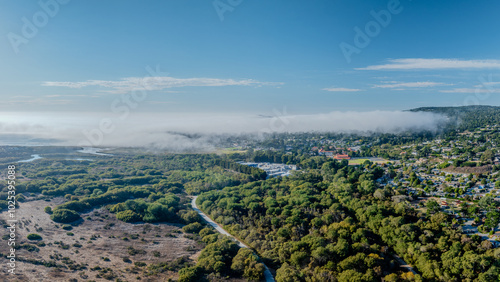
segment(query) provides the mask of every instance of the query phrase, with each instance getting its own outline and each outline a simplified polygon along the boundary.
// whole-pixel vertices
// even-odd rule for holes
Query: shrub
[[[72,210],[78,212],[82,212],[87,210],[91,208],[91,207],[88,203],[79,201],[71,201],[60,205],[56,208],[54,209],[56,210],[61,209],[65,209]]]
[[[125,210],[127,211],[122,211],[117,213],[116,216],[117,219],[126,222],[137,222],[142,220],[141,216],[135,212],[131,210]]]
[[[161,204],[156,203],[152,203],[154,204],[149,205],[145,214],[143,218],[144,221],[149,222],[155,222],[168,221],[173,219],[175,215],[168,207]]]
[[[199,222],[201,219],[197,212],[193,211],[189,211],[187,212],[182,214],[181,217],[184,221],[184,222],[188,224],[190,223]]]
[[[182,228],[184,232],[189,233],[197,233],[201,231],[203,227],[199,222],[195,222],[190,224],[189,224],[185,226]]]
[[[77,220],[80,219],[80,215],[76,212],[72,210],[62,209],[56,209],[51,216],[51,219],[56,222],[63,223],[69,223]]]
[[[25,249],[30,252],[39,252],[39,248],[36,247],[36,246],[28,244],[22,244],[17,247],[17,248],[21,249]]]
[[[215,234],[214,230],[212,228],[206,227],[202,229],[199,233],[200,237],[202,237],[202,238],[208,235]]]
[[[123,257],[123,262],[127,263],[131,263],[131,262],[130,258],[126,257]]]
[[[44,208],[44,211],[48,214],[52,214],[52,212],[53,212],[51,207],[48,206]]]
[[[27,239],[32,240],[41,240],[42,238],[43,237],[38,234],[32,233],[27,235]]]
[[[144,250],[142,250],[134,249],[134,248],[130,246],[129,248],[128,246],[128,254],[132,256],[136,255],[137,254],[142,255],[148,253]]]
[[[181,269],[179,272],[179,282],[196,282],[201,280],[203,276],[203,269],[197,266],[192,266],[194,267],[189,267]]]
[[[0,200],[0,210],[6,209],[8,206],[8,202],[4,200]]]

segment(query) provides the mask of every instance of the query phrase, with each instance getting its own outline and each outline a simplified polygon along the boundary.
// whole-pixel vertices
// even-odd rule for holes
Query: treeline
[[[294,155],[290,154],[286,154],[265,150],[267,151],[261,150],[257,150],[259,151],[255,151],[249,156],[249,160],[253,162],[267,162],[274,163],[293,164],[297,164],[300,162],[300,158]]]
[[[215,161],[220,161],[222,157],[212,154],[174,155],[168,154],[162,155],[119,156],[102,159],[92,162],[81,162],[43,159],[38,161],[39,165],[32,163],[18,164],[18,172],[31,180],[16,183],[16,192],[40,193],[47,196],[65,196],[69,199],[73,199],[97,196],[117,187],[149,185],[155,187],[155,191],[178,193],[184,193],[184,187],[189,194],[196,194],[213,189],[219,189],[226,186],[238,185],[263,178],[262,172],[255,169],[238,173],[248,168],[242,166],[237,171],[225,170],[214,165]],[[0,185],[0,195],[7,197],[7,185],[3,181]]]
[[[183,184],[186,193],[192,195],[196,195],[200,193],[212,190],[217,190],[227,186],[235,186],[253,181],[253,179],[251,175],[229,171],[218,166],[214,166],[201,171],[173,171],[168,174],[168,181],[177,181]]]
[[[246,165],[242,165],[228,160],[221,159],[219,160],[215,160],[215,165],[231,170],[250,175],[252,176],[253,180],[265,180],[267,176],[266,172],[263,170],[255,167],[251,167]]]
[[[247,153],[237,153],[226,156],[227,159],[231,161],[263,162],[276,163],[280,163],[290,165],[297,165],[301,169],[316,169],[320,168],[324,163],[333,160],[324,156],[315,156],[311,157],[309,154],[289,153],[282,152],[278,151],[266,150],[255,150],[249,149]],[[348,161],[345,159],[345,163],[347,166]]]

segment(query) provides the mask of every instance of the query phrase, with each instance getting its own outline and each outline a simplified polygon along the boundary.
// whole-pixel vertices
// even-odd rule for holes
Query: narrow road
[[[194,196],[191,202],[191,205],[194,210],[210,225],[215,228],[218,232],[222,234],[230,237],[234,239],[238,244],[241,248],[249,248],[247,245],[233,236],[225,230],[222,227],[212,220],[204,213],[198,208],[196,204],[196,200],[198,196]],[[275,282],[275,281],[268,267],[263,263],[262,264],[264,265],[265,269],[264,274],[266,282]]]

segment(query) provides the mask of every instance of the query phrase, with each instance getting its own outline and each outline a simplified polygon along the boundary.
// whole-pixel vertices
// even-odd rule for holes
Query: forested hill
[[[492,106],[483,106],[479,105],[477,106],[446,107],[424,107],[408,110],[412,112],[429,112],[438,114],[442,114],[448,117],[450,121],[448,125],[450,128],[462,130],[474,130],[480,127],[484,127],[488,125],[500,124],[500,107]]]

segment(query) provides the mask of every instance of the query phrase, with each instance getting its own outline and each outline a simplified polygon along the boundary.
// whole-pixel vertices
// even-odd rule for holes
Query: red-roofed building
[[[338,155],[334,156],[334,159],[340,160],[344,160],[344,159],[348,160],[351,158],[346,154],[336,154]]]

